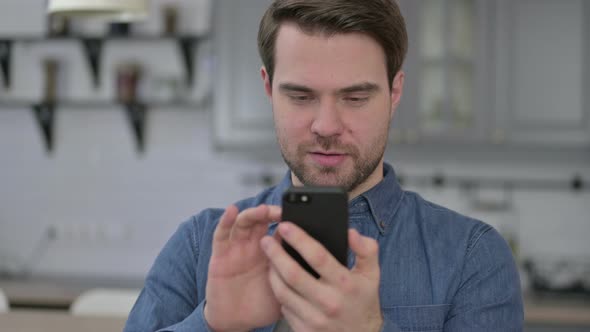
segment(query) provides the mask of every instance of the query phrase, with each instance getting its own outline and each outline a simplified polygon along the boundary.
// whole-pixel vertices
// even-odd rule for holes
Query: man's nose
[[[343,129],[343,124],[341,116],[342,116],[335,102],[333,101],[323,101],[318,107],[315,116],[311,129],[313,133],[323,137],[327,137],[336,136],[342,133]]]

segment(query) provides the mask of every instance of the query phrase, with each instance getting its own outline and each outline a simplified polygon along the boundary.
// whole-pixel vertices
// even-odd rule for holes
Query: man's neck
[[[362,184],[358,186],[349,192],[349,201],[366,192],[375,186],[382,181],[384,177],[383,174],[383,160]]]

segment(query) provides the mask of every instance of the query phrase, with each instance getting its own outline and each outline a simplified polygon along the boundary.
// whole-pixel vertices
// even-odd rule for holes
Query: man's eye
[[[361,105],[366,103],[369,99],[369,97],[346,97],[345,100],[348,103],[354,105]]]
[[[308,102],[312,100],[312,97],[311,97],[307,95],[290,95],[289,97],[292,101],[300,103],[304,102]]]

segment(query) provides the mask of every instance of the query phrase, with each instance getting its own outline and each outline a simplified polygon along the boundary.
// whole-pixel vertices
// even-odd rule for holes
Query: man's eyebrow
[[[380,88],[377,84],[368,82],[364,82],[364,83],[357,84],[347,87],[343,88],[338,91],[341,94],[345,94],[359,92],[366,92],[370,93],[375,92],[380,90]]]
[[[375,92],[380,90],[380,88],[377,84],[368,82],[356,84],[338,90],[338,94],[345,94],[359,92],[366,92],[370,93]],[[294,92],[313,93],[314,90],[306,86],[298,84],[292,83],[283,83],[279,85],[279,89],[284,92]]]
[[[305,86],[292,83],[283,83],[279,85],[279,89],[284,92],[298,92],[311,93],[314,91],[310,88]]]

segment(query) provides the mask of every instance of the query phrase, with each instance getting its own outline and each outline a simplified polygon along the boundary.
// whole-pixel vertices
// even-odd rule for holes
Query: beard
[[[335,186],[340,187],[348,192],[352,191],[364,182],[375,170],[380,164],[384,154],[387,137],[387,130],[384,135],[380,135],[374,144],[369,145],[371,148],[365,151],[365,155],[362,155],[358,148],[352,145],[342,144],[339,142],[337,137],[325,137],[317,136],[313,142],[304,143],[298,146],[294,154],[289,152],[287,148],[288,144],[282,140],[279,134],[279,143],[283,159],[297,178],[306,186]],[[323,166],[305,163],[308,152],[319,147],[326,151],[336,151],[346,154],[351,160],[353,164],[351,168],[347,170],[346,165],[334,166]]]

